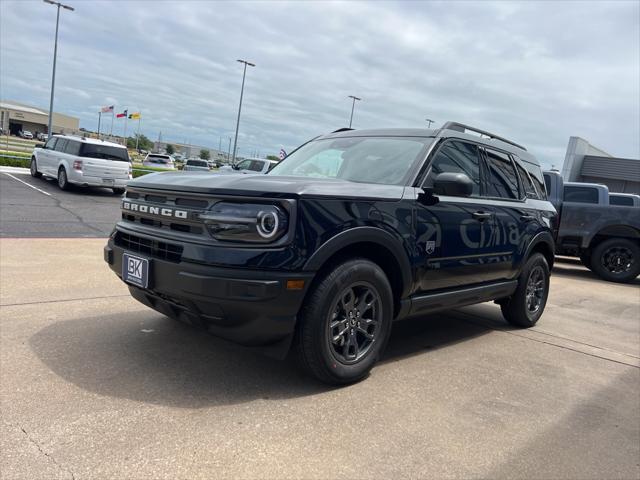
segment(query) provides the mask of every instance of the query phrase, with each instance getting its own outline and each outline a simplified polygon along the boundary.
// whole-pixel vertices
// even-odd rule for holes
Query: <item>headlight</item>
[[[280,206],[266,204],[254,204],[219,202],[214,205],[209,212],[200,215],[211,235],[218,240],[263,243],[273,242],[283,236],[288,227],[288,215]]]

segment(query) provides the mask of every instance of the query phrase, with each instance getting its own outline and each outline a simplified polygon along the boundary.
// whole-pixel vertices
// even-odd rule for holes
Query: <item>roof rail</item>
[[[525,151],[527,151],[525,147],[509,140],[486,131],[485,131],[472,127],[456,122],[447,122],[440,128],[444,130],[445,129],[457,131],[464,133],[467,130],[486,136],[492,139],[498,140],[516,147]]]
[[[340,128],[330,133],[337,133],[341,132],[354,130],[353,128],[343,127],[344,128]]]

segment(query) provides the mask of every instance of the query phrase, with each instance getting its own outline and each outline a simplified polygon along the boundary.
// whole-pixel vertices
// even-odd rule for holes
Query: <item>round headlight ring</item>
[[[260,211],[258,214],[258,220],[256,225],[258,234],[265,239],[269,239],[274,237],[278,232],[280,224],[280,220],[277,212],[273,211]]]

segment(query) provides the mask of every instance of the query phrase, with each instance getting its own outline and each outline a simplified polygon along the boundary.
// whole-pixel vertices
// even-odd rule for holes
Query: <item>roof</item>
[[[44,115],[48,115],[48,111],[46,111],[33,107],[28,106],[14,102],[0,101],[0,108],[14,110],[23,112],[28,113]]]
[[[82,142],[82,143],[109,146],[123,148],[127,148],[120,144],[112,142],[91,138],[83,137],[75,135],[68,135],[54,134],[53,137],[67,138]]]
[[[581,175],[585,176],[619,180],[636,182],[640,182],[640,159],[620,158],[612,157],[592,156],[588,155],[584,157],[581,171]]]

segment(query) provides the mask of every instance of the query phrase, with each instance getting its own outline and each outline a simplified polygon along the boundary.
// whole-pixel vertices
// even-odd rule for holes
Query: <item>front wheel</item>
[[[297,347],[302,365],[310,373],[324,383],[336,385],[354,383],[366,377],[383,351],[390,334],[393,311],[393,297],[389,282],[384,272],[377,264],[365,259],[354,259],[340,264],[322,278],[309,293],[301,312],[297,333]]]
[[[36,159],[37,158],[33,157],[31,158],[30,167],[30,173],[32,177],[36,178],[40,178],[42,175],[39,171],[38,173]]]
[[[518,287],[512,296],[505,302],[501,303],[501,308],[504,318],[511,324],[519,327],[528,328],[534,326],[541,316],[546,305],[549,291],[549,269],[548,264],[544,256],[539,253],[534,253],[527,261],[518,279]]]
[[[117,195],[121,195],[124,194],[125,190],[124,188],[119,188],[117,187],[112,189],[113,193]]]
[[[640,247],[637,240],[622,238],[612,238],[597,245],[593,250],[591,261],[592,271],[602,278],[608,281],[622,283],[628,283],[635,279],[640,273]]]
[[[67,176],[66,171],[64,167],[60,167],[59,171],[58,172],[58,185],[61,190],[69,190],[70,186]]]

